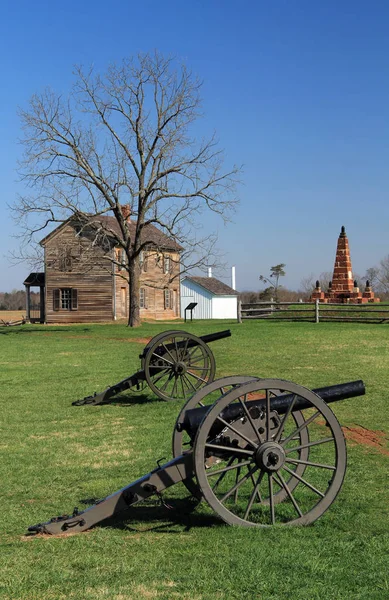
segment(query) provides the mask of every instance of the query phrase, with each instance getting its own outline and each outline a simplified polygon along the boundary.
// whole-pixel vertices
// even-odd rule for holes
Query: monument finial
[[[340,237],[346,237],[345,227],[343,226],[342,225],[341,230]]]

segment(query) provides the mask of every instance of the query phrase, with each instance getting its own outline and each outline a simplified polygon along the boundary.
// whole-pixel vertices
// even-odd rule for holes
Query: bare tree
[[[312,293],[316,285],[314,275],[312,272],[310,275],[301,279],[300,284],[299,292],[301,296],[303,296],[304,300],[308,300]]]
[[[149,246],[145,231],[149,225],[154,225],[185,248],[182,258],[181,273],[193,267],[216,266],[218,259],[215,249],[215,235],[199,236],[198,217],[207,209],[227,219],[236,202],[235,187],[240,169],[233,167],[229,170],[223,169],[223,155],[214,136],[199,141],[194,138],[193,124],[201,115],[200,82],[183,66],[176,67],[173,59],[156,54],[125,60],[119,65],[112,65],[103,76],[79,67],[75,71],[75,84],[68,98],[47,90],[31,99],[29,108],[20,112],[24,130],[25,153],[21,168],[22,178],[32,191],[16,201],[12,210],[22,228],[22,241],[30,243],[54,224],[61,223],[73,215],[95,231],[98,244],[104,237],[125,253],[129,287],[129,326],[139,326],[139,292],[140,258],[142,251]],[[136,221],[136,229],[132,236],[120,206],[129,204]],[[115,216],[120,232],[106,227],[98,218],[105,215]],[[111,252],[107,258],[115,262]]]
[[[365,275],[362,279],[364,282],[369,281],[370,284],[374,291],[378,292],[382,296],[386,296],[389,292],[389,254],[380,261],[380,262],[378,267],[372,267],[367,270]]]
[[[327,292],[329,291],[329,285],[332,281],[333,272],[329,271],[325,271],[320,273],[318,280],[319,280],[322,291]]]

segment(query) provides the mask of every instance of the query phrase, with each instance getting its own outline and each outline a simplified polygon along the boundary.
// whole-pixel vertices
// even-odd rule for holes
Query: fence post
[[[271,313],[274,312],[274,308],[273,301],[274,303],[273,296],[270,300],[270,311]]]
[[[319,323],[319,299],[316,299],[315,302],[315,323]]]
[[[240,299],[238,300],[237,311],[237,319],[238,323],[242,323],[242,314],[241,309],[242,303]]]

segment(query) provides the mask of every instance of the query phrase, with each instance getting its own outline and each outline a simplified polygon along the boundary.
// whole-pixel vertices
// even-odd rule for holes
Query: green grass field
[[[261,530],[228,527],[202,504],[188,516],[187,491],[181,484],[165,492],[166,500],[181,507],[181,512],[167,511],[153,500],[127,514],[124,521],[117,521],[82,534],[65,537],[25,537],[28,526],[85,506],[81,500],[103,497],[154,468],[156,459],[171,456],[171,432],[181,404],[156,400],[150,393],[122,395],[117,401],[105,406],[72,407],[71,402],[113,384],[139,368],[139,355],[144,345],[143,340],[171,327],[167,323],[145,324],[133,331],[123,324],[54,326],[26,326],[0,329],[0,392],[1,414],[0,461],[1,486],[0,535],[0,598],[12,600],[101,600],[218,600],[276,600],[389,599],[389,392],[388,387],[389,349],[387,325],[325,323],[251,322],[208,322],[172,325],[199,335],[231,327],[232,337],[212,344],[217,363],[217,375],[245,374],[288,379],[311,388],[362,378],[366,382],[367,396],[344,401],[332,407],[349,435],[347,475],[341,493],[328,512],[314,524],[306,528],[278,527]]]

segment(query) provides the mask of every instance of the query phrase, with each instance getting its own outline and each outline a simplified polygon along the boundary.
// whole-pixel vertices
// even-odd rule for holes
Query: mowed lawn
[[[0,459],[0,599],[157,600],[273,599],[320,600],[388,599],[389,591],[389,326],[364,324],[260,322],[213,322],[144,324],[134,331],[121,324],[54,326],[28,325],[0,329],[0,408],[1,412]],[[213,343],[218,375],[244,374],[288,379],[311,388],[359,379],[366,381],[367,395],[332,405],[348,436],[348,469],[341,493],[324,517],[305,529],[281,526],[262,530],[226,526],[203,504],[190,514],[186,490],[181,484],[165,492],[165,498],[181,511],[168,511],[153,501],[126,514],[125,518],[82,534],[63,537],[25,537],[28,526],[85,506],[82,501],[105,496],[154,468],[158,459],[171,456],[171,432],[182,403],[158,401],[151,393],[126,394],[107,406],[72,407],[71,402],[115,383],[138,369],[144,339],[170,328],[187,330],[199,335],[230,327],[233,337]]]

